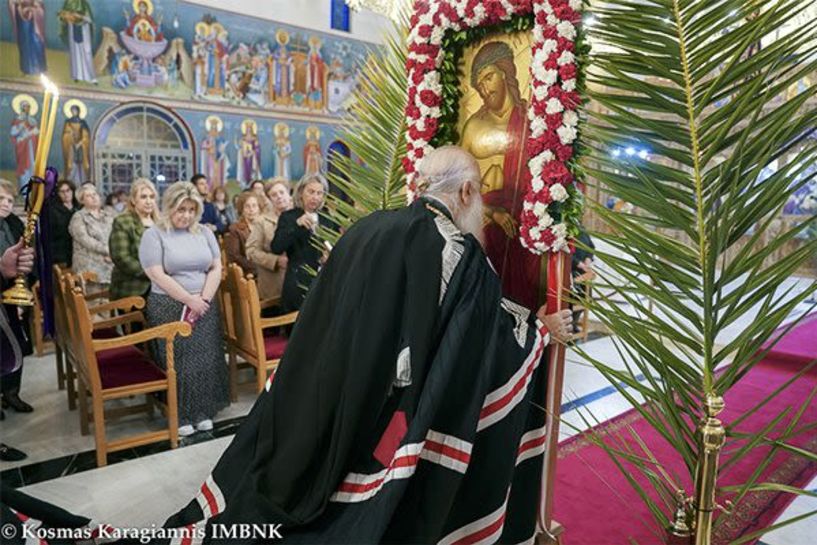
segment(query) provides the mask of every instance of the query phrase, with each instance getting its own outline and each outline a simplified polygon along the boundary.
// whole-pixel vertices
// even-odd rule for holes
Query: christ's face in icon
[[[480,70],[477,76],[477,81],[476,90],[489,110],[496,111],[500,110],[506,101],[507,89],[504,74],[499,68],[494,65],[489,65]]]

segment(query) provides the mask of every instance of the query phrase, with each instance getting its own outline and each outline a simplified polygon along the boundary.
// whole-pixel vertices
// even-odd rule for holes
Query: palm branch
[[[609,273],[601,275],[597,300],[583,302],[611,331],[626,367],[623,371],[586,356],[684,460],[687,472],[680,481],[692,482],[701,453],[696,431],[707,395],[723,396],[768,353],[767,341],[776,342],[789,328],[780,328],[791,312],[815,290],[814,282],[799,294],[779,287],[817,252],[817,240],[803,235],[817,220],[815,215],[775,235],[772,231],[790,194],[812,181],[817,154],[815,85],[786,100],[780,99],[793,84],[817,71],[817,20],[811,17],[781,33],[784,24],[805,13],[810,0],[621,0],[599,4],[593,11],[597,22],[588,31],[593,45],[587,78],[591,104],[582,140],[589,153],[582,167],[599,189],[633,204],[635,213],[614,212],[597,203],[588,203],[605,229],[593,235],[611,249],[596,253]],[[719,470],[723,474],[757,448],[772,448],[750,480],[717,492],[719,502],[730,497],[737,509],[750,491],[772,489],[802,495],[802,490],[757,482],[777,451],[817,461],[817,454],[792,445],[794,439],[813,431],[815,423],[801,423],[805,406],[788,408],[754,436],[741,431],[745,418],[779,394],[778,390],[726,426],[727,435]],[[677,487],[676,479],[657,469],[646,446],[631,453],[616,438],[596,436],[625,472],[637,468],[644,479],[629,479],[662,528],[671,524],[672,502],[655,502]],[[626,152],[614,158],[614,149],[649,149],[648,161]],[[792,242],[800,246],[783,257],[777,257]],[[781,165],[764,180],[768,167],[777,162]],[[739,332],[727,339],[726,328]]]
[[[359,219],[377,210],[398,208],[405,205],[405,175],[401,161],[405,154],[405,108],[407,100],[406,52],[407,20],[403,16],[386,37],[381,50],[370,52],[368,60],[361,71],[360,82],[354,94],[354,101],[337,137],[348,145],[352,153],[351,157],[336,155],[331,159],[337,170],[329,173],[329,181],[346,195],[351,203],[331,193],[328,198],[327,216],[344,229]],[[333,243],[338,237],[338,233],[324,232],[325,236]]]

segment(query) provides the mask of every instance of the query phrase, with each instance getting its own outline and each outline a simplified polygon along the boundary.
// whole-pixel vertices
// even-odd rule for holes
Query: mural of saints
[[[226,88],[227,75],[229,66],[229,48],[228,33],[220,23],[215,23],[210,26],[210,32],[205,43],[205,51],[207,83],[207,93],[211,95],[223,96]]]
[[[293,60],[287,48],[289,41],[289,34],[284,30],[279,30],[276,34],[276,39],[279,45],[276,51],[270,58],[270,67],[271,77],[269,80],[270,87],[269,92],[269,96],[272,101],[279,104],[289,104],[291,101],[291,96],[294,89],[295,73],[295,69]]]
[[[46,41],[45,28],[45,14],[42,0],[8,0],[11,24],[13,33],[16,39],[19,53],[19,62],[20,70],[25,74],[37,74],[47,71],[46,64],[45,45]]]
[[[323,160],[320,143],[320,131],[318,127],[314,126],[309,126],[306,131],[307,140],[303,148],[304,170],[304,175],[317,174],[321,172]]]
[[[38,111],[38,104],[34,98],[27,94],[18,94],[12,101],[12,107],[16,115],[11,124],[10,136],[15,151],[16,163],[16,174],[21,188],[33,174],[35,154],[38,142],[39,128],[35,116]]]
[[[237,171],[236,175],[238,182],[244,187],[254,180],[262,178],[260,167],[260,152],[261,150],[257,133],[257,126],[256,122],[250,119],[245,119],[241,125],[242,138],[235,144],[238,149]]]
[[[328,75],[326,64],[321,55],[321,40],[314,36],[309,39],[309,54],[307,58],[307,107],[319,110],[324,108]]]
[[[60,36],[67,45],[69,50],[71,73],[71,77],[76,81],[82,81],[97,83],[96,71],[94,66],[92,46],[93,36],[92,27],[94,23],[92,11],[88,0],[65,0],[62,9],[58,14],[60,22]]]
[[[205,126],[207,129],[207,136],[201,141],[201,171],[207,178],[211,189],[222,186],[226,183],[228,177],[230,165],[230,161],[226,153],[228,142],[221,135],[224,127],[223,122],[218,116],[212,115],[205,120]]]
[[[505,41],[489,41],[471,48],[462,57],[471,59],[470,71],[464,70],[469,79],[462,83],[463,99],[461,106],[470,102],[477,108],[466,120],[461,132],[461,146],[474,155],[479,164],[481,173],[481,191],[484,203],[486,252],[502,280],[504,295],[530,308],[537,308],[543,301],[546,284],[543,280],[542,259],[523,248],[518,240],[518,219],[521,215],[524,192],[531,180],[525,143],[528,137],[527,102],[522,98],[517,74],[528,74],[529,68],[522,62],[517,70],[514,49]],[[529,51],[530,45],[518,44],[518,51]]]
[[[274,128],[275,140],[275,144],[274,148],[275,154],[275,160],[274,177],[282,177],[288,180],[291,179],[290,166],[290,157],[292,153],[292,148],[289,137],[290,133],[288,125],[284,123],[277,123]]]
[[[62,176],[78,185],[90,178],[90,130],[85,120],[87,109],[84,103],[76,99],[66,101],[63,111],[66,116],[61,139],[64,162],[64,169]]]

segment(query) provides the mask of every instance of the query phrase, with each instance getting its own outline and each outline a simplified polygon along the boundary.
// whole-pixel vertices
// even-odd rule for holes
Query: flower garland
[[[408,41],[407,69],[409,84],[407,109],[407,156],[402,160],[408,177],[408,196],[410,201],[416,197],[416,166],[443,134],[454,135],[452,127],[442,127],[456,111],[458,94],[443,86],[441,70],[449,76],[456,73],[456,65],[442,48],[448,31],[457,32],[505,24],[521,17],[533,17],[533,37],[531,68],[531,98],[528,112],[530,136],[527,145],[532,182],[525,192],[519,230],[521,244],[535,254],[568,249],[568,234],[575,234],[581,212],[581,195],[575,185],[576,179],[572,171],[581,102],[577,56],[578,25],[583,7],[582,0],[416,0]],[[463,47],[465,38],[457,37],[458,45]],[[520,23],[519,30],[530,27]]]

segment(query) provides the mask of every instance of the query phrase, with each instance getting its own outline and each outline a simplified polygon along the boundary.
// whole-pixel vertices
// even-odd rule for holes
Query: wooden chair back
[[[232,262],[228,267],[228,271],[225,286],[226,297],[230,300],[229,310],[231,317],[229,327],[230,331],[225,332],[237,350],[246,358],[247,356],[256,358],[264,357],[264,346],[263,333],[256,318],[260,318],[260,309],[255,281],[252,281],[252,291],[241,267]]]

